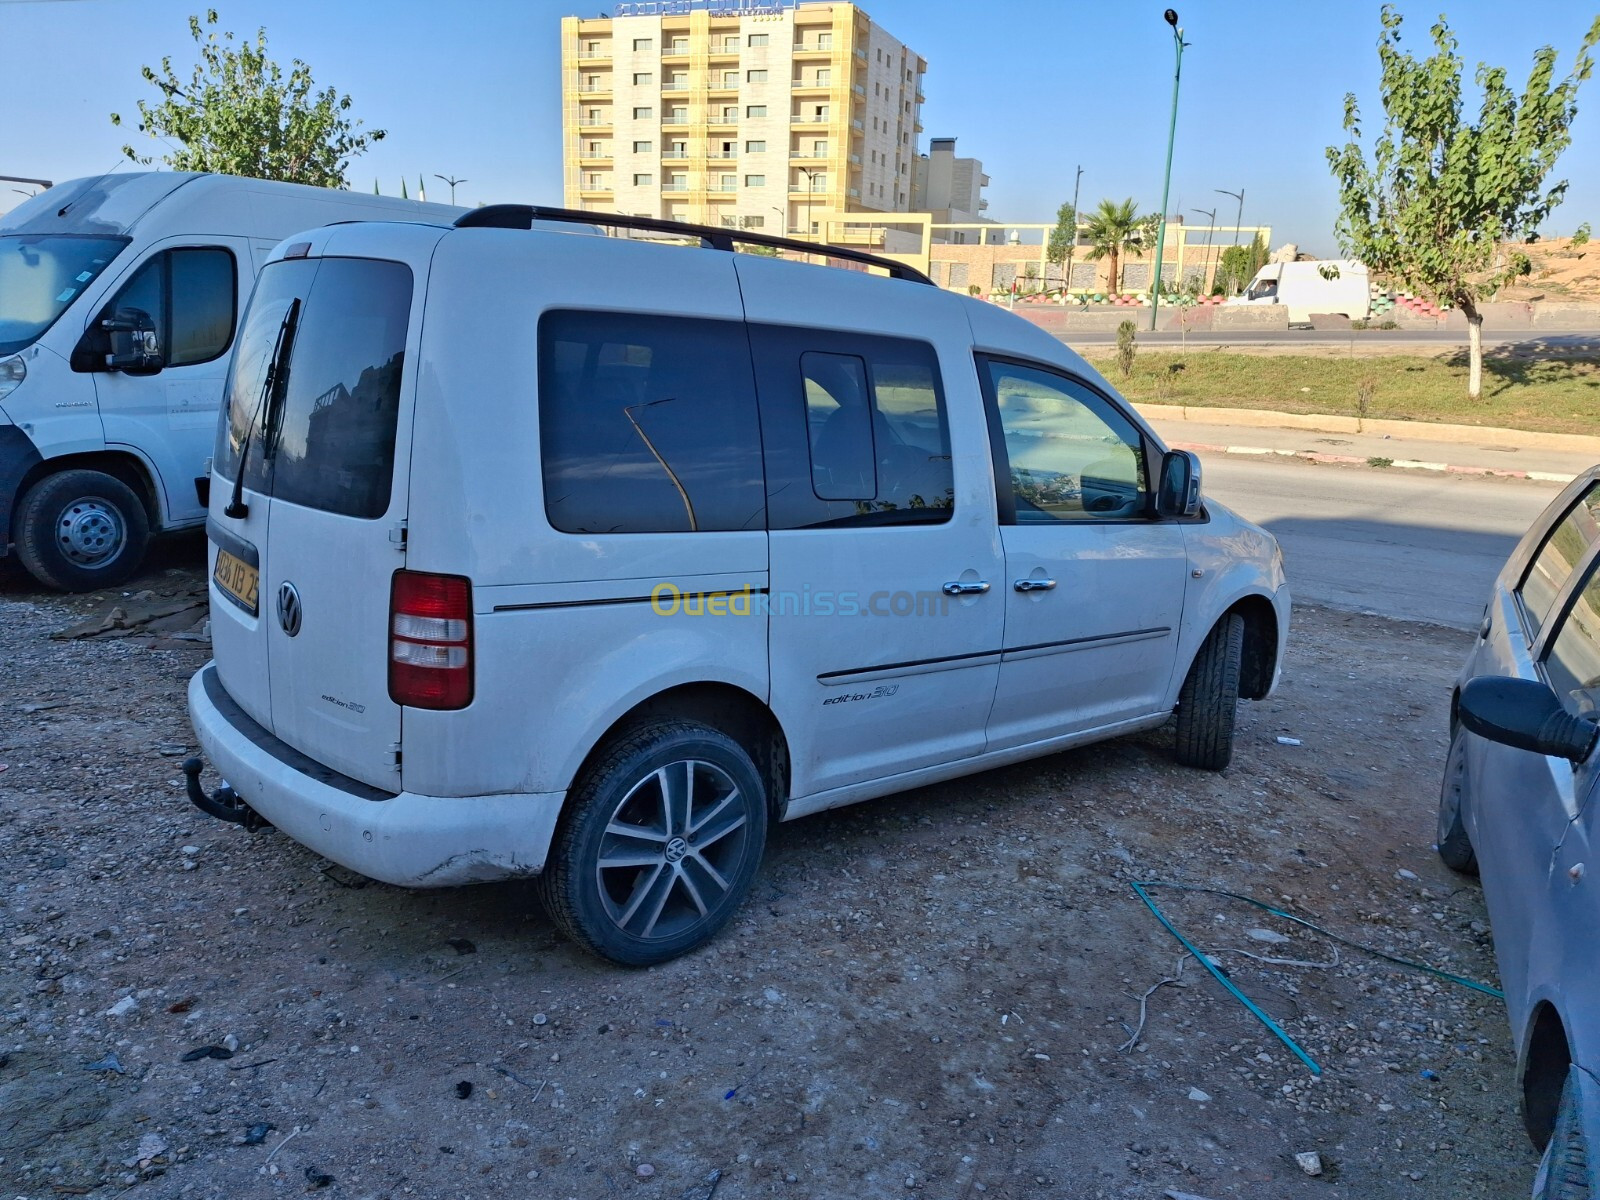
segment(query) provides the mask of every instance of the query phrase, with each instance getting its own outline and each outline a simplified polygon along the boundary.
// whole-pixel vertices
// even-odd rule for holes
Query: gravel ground
[[[1335,946],[1305,929],[1215,894],[1158,890],[1162,909],[1325,1069],[1315,1076],[1189,958],[1129,888],[1130,880],[1182,881],[1250,895],[1371,945],[1491,983],[1495,972],[1479,890],[1443,869],[1430,850],[1450,682],[1467,648],[1466,634],[1304,608],[1278,695],[1241,708],[1240,753],[1220,777],[1175,767],[1162,732],[1081,750],[778,827],[747,909],[709,949],[650,971],[624,971],[583,956],[557,937],[523,884],[413,893],[360,879],[272,832],[253,834],[205,818],[185,802],[178,765],[191,745],[183,688],[209,650],[171,627],[151,635],[115,627],[202,593],[195,542],[182,541],[121,595],[52,597],[0,572],[0,831],[7,969],[0,976],[0,1191],[6,1196],[261,1197],[305,1194],[487,1198],[995,1197],[1497,1197],[1526,1195],[1535,1160],[1520,1129],[1503,1007],[1496,999]],[[107,635],[52,641],[51,632],[97,625],[116,607]],[[1128,1049],[1146,988],[1181,975],[1149,995],[1142,1037]],[[1323,1174],[1305,1175],[1295,1154],[1319,1154]]]

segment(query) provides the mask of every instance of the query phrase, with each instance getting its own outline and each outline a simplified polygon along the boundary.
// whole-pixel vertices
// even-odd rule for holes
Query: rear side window
[[[752,325],[766,440],[769,524],[774,530],[829,526],[922,524],[949,520],[953,507],[954,487],[943,393],[935,354],[928,344],[904,339]]]
[[[748,340],[742,322],[555,310],[544,315],[539,324],[539,410],[546,514],[555,529],[574,534],[726,531],[764,528],[765,514],[761,435]]]
[[[1550,683],[1570,711],[1578,715],[1594,715],[1600,702],[1600,572],[1594,572],[1574,599],[1551,643],[1545,664]]]
[[[272,421],[270,443],[273,499],[354,517],[377,518],[389,508],[402,373],[413,286],[411,270],[403,264],[385,261],[334,258],[322,260],[297,320],[282,399]]]
[[[1590,546],[1600,537],[1600,484],[1584,494],[1552,529],[1534,557],[1519,589],[1531,640],[1537,637],[1558,595]]]

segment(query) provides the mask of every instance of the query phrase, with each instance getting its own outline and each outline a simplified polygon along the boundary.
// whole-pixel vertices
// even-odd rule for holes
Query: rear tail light
[[[464,577],[399,570],[391,578],[389,692],[392,701],[405,706],[437,710],[462,709],[471,703],[473,696],[472,614],[471,581]]]

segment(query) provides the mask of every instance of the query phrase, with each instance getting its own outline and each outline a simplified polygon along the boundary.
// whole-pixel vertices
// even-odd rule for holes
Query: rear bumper
[[[246,715],[224,691],[211,663],[192,677],[188,692],[189,715],[205,757],[243,800],[285,834],[321,855],[368,877],[406,887],[436,887],[535,875],[542,870],[565,797],[562,792],[439,798],[406,792],[390,795],[328,770],[282,742]]]

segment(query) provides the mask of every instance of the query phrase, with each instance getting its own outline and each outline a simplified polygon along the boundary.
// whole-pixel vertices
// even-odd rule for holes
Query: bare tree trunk
[[[1114,247],[1109,251],[1110,267],[1110,292],[1113,297],[1120,295],[1119,260],[1118,251]]]
[[[1483,359],[1482,342],[1482,315],[1472,303],[1461,303],[1462,310],[1468,321],[1469,345],[1469,366],[1468,399],[1474,402],[1481,400]]]

